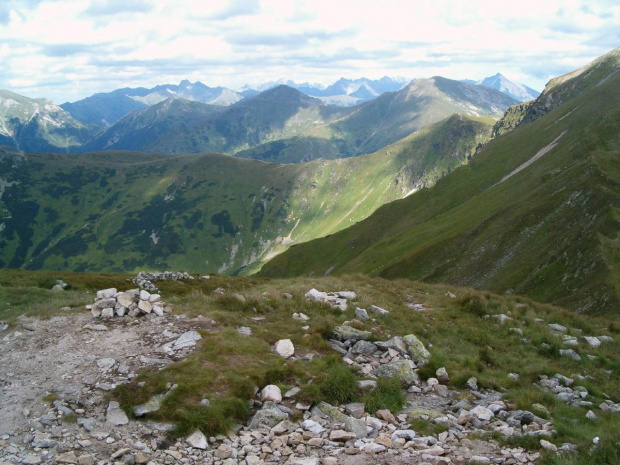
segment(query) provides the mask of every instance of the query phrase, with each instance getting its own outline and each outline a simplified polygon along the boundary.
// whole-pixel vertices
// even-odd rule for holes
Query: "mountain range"
[[[365,273],[390,278],[398,277],[471,286],[507,293],[515,292],[584,312],[614,312],[620,302],[620,170],[618,164],[620,149],[620,48],[615,50],[581,69],[550,81],[539,98],[506,115],[514,121],[503,125],[507,130],[480,150],[471,162],[443,178],[432,189],[424,189],[402,200],[385,205],[367,219],[331,236],[293,247],[267,264],[260,273],[266,276],[289,276],[309,274]]]
[[[146,109],[133,112],[105,130],[96,135],[80,149],[86,151],[113,150],[132,150],[177,154],[215,151],[243,157],[280,162],[300,162],[319,158],[330,159],[357,156],[373,152],[427,126],[457,113],[482,118],[489,124],[501,116],[508,107],[517,102],[501,92],[438,77],[416,80],[397,92],[388,92],[364,104],[348,108],[332,106],[285,85],[273,88],[223,109],[178,99],[170,99]]]

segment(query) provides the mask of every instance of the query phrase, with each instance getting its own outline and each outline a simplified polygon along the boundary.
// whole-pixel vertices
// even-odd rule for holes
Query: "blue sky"
[[[0,0],[0,87],[31,97],[47,97],[60,103],[123,87],[151,87],[158,84],[177,83],[184,79],[237,89],[279,79],[328,84],[340,78],[397,76],[409,79],[439,75],[455,79],[478,79],[500,72],[510,79],[541,90],[550,78],[571,71],[620,45],[620,3],[616,1],[547,0],[510,2],[494,1],[336,0]]]

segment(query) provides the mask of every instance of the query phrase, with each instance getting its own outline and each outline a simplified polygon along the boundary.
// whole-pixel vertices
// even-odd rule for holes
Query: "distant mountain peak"
[[[522,84],[513,82],[501,73],[497,72],[495,75],[487,77],[477,81],[463,80],[460,82],[472,83],[497,90],[521,102],[533,100],[539,96],[540,92]]]

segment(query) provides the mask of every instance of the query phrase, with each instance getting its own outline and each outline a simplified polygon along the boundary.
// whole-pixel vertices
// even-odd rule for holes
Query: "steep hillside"
[[[490,126],[455,115],[375,154],[352,159],[329,161],[320,160],[305,164],[280,165],[213,154],[176,156],[113,151],[81,155],[24,154],[4,148],[0,165],[0,267],[87,270],[125,270],[175,268],[201,272],[248,273],[257,269],[262,262],[293,244],[336,232],[363,219],[385,203],[405,196],[414,190],[434,183],[438,178],[465,162],[489,133]]]
[[[170,98],[162,102],[130,113],[108,129],[100,131],[80,148],[81,153],[100,150],[138,150],[152,152],[162,151],[166,153],[168,147],[174,153],[195,153],[201,150],[194,138],[176,138],[176,134],[187,132],[187,128],[197,123],[201,123],[221,111],[222,107],[215,106],[178,98]]]
[[[471,163],[443,179],[430,189],[425,189],[403,200],[384,206],[368,219],[332,236],[294,247],[265,266],[261,273],[268,276],[360,272],[387,277],[405,277],[435,282],[457,283],[502,292],[516,292],[585,312],[617,312],[620,299],[620,169],[618,162],[620,151],[620,70],[617,51],[598,60],[583,71],[552,82],[533,106],[542,108],[555,101],[544,115],[487,144]]]
[[[47,99],[32,99],[4,90],[0,90],[0,144],[9,146],[28,151],[68,152],[74,150],[87,140],[94,129],[72,118],[70,114]]]

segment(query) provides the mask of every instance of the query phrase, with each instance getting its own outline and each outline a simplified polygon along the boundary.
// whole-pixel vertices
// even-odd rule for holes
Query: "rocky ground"
[[[438,370],[436,379],[420,380],[415,367],[431,354],[414,335],[382,341],[369,342],[368,335],[347,325],[335,327],[332,346],[346,362],[369,376],[396,376],[408,387],[406,408],[401,412],[378,411],[373,416],[365,412],[363,404],[333,406],[323,403],[312,406],[296,402],[294,390],[282,394],[276,386],[265,387],[254,401],[257,412],[247,426],[239,425],[230,435],[207,438],[198,431],[187,438],[172,440],[165,434],[170,425],[128,418],[116,403],[105,400],[105,393],[137,376],[135,371],[147,366],[163,367],[187,356],[201,340],[197,330],[217,331],[214,321],[201,317],[193,319],[171,313],[99,318],[86,312],[40,320],[20,319],[18,324],[0,334],[0,464],[77,463],[81,464],[208,463],[227,465],[280,464],[302,465],[325,464],[461,464],[474,463],[523,464],[536,462],[541,455],[518,448],[504,447],[490,437],[524,435],[535,435],[543,447],[560,452],[573,449],[571,444],[556,446],[547,441],[554,431],[553,424],[531,412],[513,409],[503,401],[500,393],[478,389],[475,378],[470,379],[467,391],[459,392],[448,388],[449,373]],[[567,402],[586,402],[587,392],[570,386],[574,380],[558,375],[541,379],[540,385]],[[440,428],[442,432],[427,436],[412,430],[410,418],[419,418]],[[134,412],[141,414],[157,407],[155,399]],[[292,357],[287,343],[275,348],[284,357]],[[333,296],[333,306],[343,305],[348,296]],[[355,316],[362,319],[369,316],[366,310],[356,309]],[[371,306],[370,312],[380,315],[387,310]],[[619,408],[610,402],[607,408]]]

